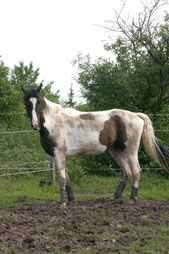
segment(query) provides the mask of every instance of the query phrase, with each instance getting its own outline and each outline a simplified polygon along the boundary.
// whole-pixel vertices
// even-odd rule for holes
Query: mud
[[[98,200],[80,201],[76,201],[71,203],[66,210],[61,210],[59,202],[49,201],[41,201],[36,204],[29,205],[24,203],[22,206],[8,208],[8,210],[0,209],[0,253],[34,253],[38,254],[43,253],[125,253],[131,253],[129,246],[136,241],[140,248],[146,244],[145,236],[148,232],[145,231],[145,227],[136,234],[135,227],[142,226],[144,221],[146,223],[151,222],[150,226],[164,224],[169,226],[169,201],[158,202],[150,201],[140,201],[134,205],[129,205],[126,201],[122,204],[113,204],[111,199],[96,199]],[[136,253],[144,253],[138,250]]]

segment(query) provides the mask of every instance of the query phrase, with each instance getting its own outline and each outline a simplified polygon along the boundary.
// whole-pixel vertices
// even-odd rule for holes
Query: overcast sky
[[[71,62],[78,52],[85,54],[90,53],[93,60],[106,54],[103,48],[103,41],[108,40],[108,34],[106,30],[93,24],[104,25],[106,20],[112,19],[113,15],[113,8],[120,9],[121,4],[121,0],[0,0],[0,54],[5,64],[11,68],[21,60],[26,64],[33,62],[35,68],[40,68],[40,80],[49,81],[54,81],[53,91],[60,89],[60,94],[62,98],[66,99],[72,82],[77,95],[78,87],[72,77],[76,74],[76,68],[72,66]],[[140,12],[141,0],[127,0],[126,12],[136,13]]]

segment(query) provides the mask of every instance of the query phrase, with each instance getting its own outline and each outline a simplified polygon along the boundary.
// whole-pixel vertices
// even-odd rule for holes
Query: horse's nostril
[[[34,131],[35,130],[40,130],[39,126],[37,125],[39,124],[33,124],[35,125],[31,125]]]

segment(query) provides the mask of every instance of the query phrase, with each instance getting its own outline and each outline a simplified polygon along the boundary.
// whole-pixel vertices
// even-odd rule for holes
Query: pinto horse
[[[139,183],[141,171],[138,159],[138,151],[142,135],[143,137],[143,142],[147,152],[150,155],[168,172],[169,164],[169,152],[154,135],[154,130],[151,122],[148,116],[142,113],[134,113],[129,111],[118,109],[114,109],[105,111],[93,112],[81,112],[75,109],[56,104],[48,100],[40,94],[42,84],[36,89],[27,90],[23,87],[21,87],[24,94],[24,99],[28,116],[30,119],[32,128],[37,131],[40,131],[41,144],[46,152],[53,157],[58,170],[61,199],[61,206],[66,207],[67,201],[70,201],[74,199],[73,191],[70,186],[69,178],[66,167],[66,156],[91,156],[100,154],[106,151],[110,153],[122,170],[124,174],[123,179],[118,186],[114,194],[114,203],[118,202],[127,183],[132,176],[133,178],[133,183],[131,192],[130,201],[132,203],[137,200]]]

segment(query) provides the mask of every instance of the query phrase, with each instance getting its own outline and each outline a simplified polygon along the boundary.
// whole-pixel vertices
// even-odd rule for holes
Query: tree
[[[78,65],[79,71],[77,80],[82,88],[82,93],[90,105],[96,109],[105,109],[115,107],[129,109],[134,111],[136,110],[155,113],[160,111],[169,101],[169,36],[169,19],[167,13],[163,22],[156,24],[153,18],[160,5],[161,0],[156,0],[150,5],[144,5],[144,11],[138,14],[137,19],[133,18],[130,22],[123,19],[122,14],[123,7],[122,9],[118,14],[115,10],[115,16],[116,20],[113,22],[109,22],[109,27],[105,27],[113,33],[116,32],[121,32],[121,36],[114,42],[105,45],[105,49],[114,53],[116,58],[115,62],[101,58],[93,64],[92,64],[89,56],[83,58],[82,55],[77,57],[76,62]]]
[[[84,57],[83,55],[79,54],[75,62],[78,66],[79,73],[78,74],[77,81],[81,86],[81,90],[82,94],[86,99],[89,106],[90,110],[102,110],[116,108],[120,108],[133,109],[132,101],[131,96],[132,98],[132,92],[128,84],[128,78],[125,72],[116,65],[113,61],[107,60],[103,58],[99,58],[95,63],[91,63],[90,55]]]
[[[5,66],[3,61],[1,59],[0,64],[0,113],[2,113],[12,111],[17,111],[18,107],[18,100],[16,99],[16,95],[17,93],[13,87],[11,85],[9,80],[10,70],[9,68]]]
[[[68,102],[67,100],[66,104],[71,107],[75,107],[76,103],[74,100],[74,95],[73,84],[71,84],[70,89],[68,95]]]
[[[11,79],[10,81],[12,86],[17,89],[20,89],[20,85],[22,85],[26,88],[31,88],[36,86],[37,84],[37,80],[39,76],[39,68],[38,68],[34,70],[33,64],[31,61],[30,64],[28,66],[24,64],[24,63],[22,60],[20,63],[19,61],[19,66],[15,65],[13,69],[11,71]]]
[[[121,33],[122,37],[120,38],[121,46],[116,42],[106,46],[106,50],[112,50],[116,55],[118,64],[121,65],[126,54],[122,53],[120,49],[123,47],[128,50],[132,64],[130,68],[132,67],[131,84],[136,91],[135,96],[135,104],[143,111],[150,111],[153,113],[160,111],[169,101],[169,51],[169,15],[166,13],[163,23],[156,20],[155,16],[159,9],[164,5],[164,1],[160,0],[155,0],[152,2],[143,3],[143,11],[139,13],[137,17],[133,17],[130,21],[124,20],[122,13],[125,7],[125,1],[120,12],[114,11],[115,15],[115,20],[109,22],[109,26],[105,29],[109,29],[112,33],[117,32]]]

